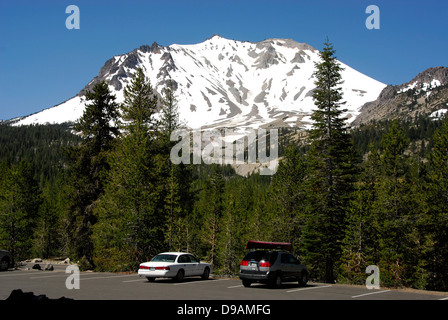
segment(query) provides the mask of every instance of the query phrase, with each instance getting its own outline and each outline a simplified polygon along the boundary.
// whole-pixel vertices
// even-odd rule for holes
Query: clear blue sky
[[[115,55],[127,53],[144,44],[151,44],[155,41],[161,45],[198,43],[215,34],[231,39],[256,42],[269,38],[290,38],[321,49],[327,36],[334,45],[340,60],[361,72],[386,84],[400,84],[408,81],[428,67],[448,66],[448,1],[442,0],[415,1],[411,0],[228,0],[194,0],[96,1],[56,0],[52,1],[24,0],[0,0],[0,119],[8,119],[18,116],[27,115],[58,104],[77,94],[98,72],[105,62]],[[68,16],[65,12],[66,7],[71,4],[78,5],[80,12],[80,30],[68,30],[64,24]],[[368,30],[364,24],[369,15],[365,13],[367,5],[377,5],[380,10],[380,30]]]

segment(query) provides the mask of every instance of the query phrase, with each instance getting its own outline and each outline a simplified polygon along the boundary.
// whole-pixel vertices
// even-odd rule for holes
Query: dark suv
[[[308,268],[295,257],[291,253],[287,252],[292,250],[291,244],[287,243],[266,242],[254,241],[249,241],[246,248],[251,249],[259,249],[249,251],[240,263],[240,268],[239,277],[245,287],[249,287],[254,282],[264,283],[276,288],[280,287],[282,282],[293,281],[298,281],[299,285],[305,286],[308,280]]]

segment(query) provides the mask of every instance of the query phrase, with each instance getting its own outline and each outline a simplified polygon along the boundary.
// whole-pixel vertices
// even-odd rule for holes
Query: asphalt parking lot
[[[212,277],[208,280],[202,280],[198,277],[188,278],[179,283],[166,279],[158,279],[154,282],[150,282],[134,273],[110,273],[80,272],[79,277],[79,288],[68,289],[67,280],[69,285],[74,283],[73,279],[66,280],[73,274],[66,272],[66,265],[55,265],[55,269],[51,271],[35,270],[11,270],[0,273],[0,300],[6,300],[14,289],[20,289],[25,292],[32,292],[36,295],[45,295],[52,300],[64,297],[76,300],[234,300],[366,300],[448,300],[448,293],[423,291],[406,289],[402,290],[388,289],[368,289],[362,286],[352,286],[335,284],[315,283],[310,282],[307,286],[301,287],[296,283],[284,283],[280,289],[273,289],[261,284],[253,284],[248,288],[244,287],[239,279]]]

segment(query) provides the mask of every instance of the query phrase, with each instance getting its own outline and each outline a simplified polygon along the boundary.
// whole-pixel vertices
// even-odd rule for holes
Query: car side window
[[[288,264],[294,264],[296,263],[296,259],[293,255],[286,253],[282,253],[281,258],[281,263]]]
[[[188,255],[181,255],[178,260],[180,264],[181,263],[186,263],[190,262],[190,257],[189,259]]]
[[[190,260],[190,262],[194,263],[198,263],[199,262],[196,257],[192,256],[193,255],[188,255],[188,256]]]
[[[289,254],[289,263],[292,264],[296,264],[297,262],[297,260],[293,255]]]

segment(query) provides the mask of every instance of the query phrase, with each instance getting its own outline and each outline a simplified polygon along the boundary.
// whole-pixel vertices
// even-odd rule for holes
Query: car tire
[[[280,273],[277,273],[273,278],[270,283],[270,287],[275,288],[280,288],[282,284],[282,280],[281,275]]]
[[[177,282],[181,282],[183,280],[184,276],[184,270],[182,269],[180,269],[177,273],[175,278],[173,279]]]
[[[201,277],[203,280],[207,280],[209,278],[210,272],[210,270],[207,266],[204,270],[204,271]]]
[[[252,283],[252,281],[248,280],[242,280],[242,283],[244,287],[250,287]]]
[[[153,277],[147,277],[148,282],[154,282],[155,280],[155,278]]]
[[[0,261],[0,271],[7,271],[9,267],[9,265],[10,263],[8,258],[5,258]]]
[[[308,281],[308,273],[305,271],[304,270],[301,274],[300,279],[298,281],[299,285],[302,286],[306,286],[306,285]]]

